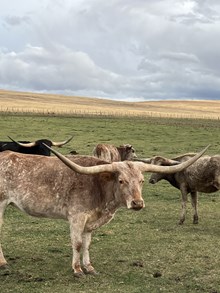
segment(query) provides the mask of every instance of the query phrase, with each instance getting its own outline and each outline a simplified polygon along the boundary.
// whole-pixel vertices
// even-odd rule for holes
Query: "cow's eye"
[[[125,182],[121,179],[119,179],[119,183],[122,184]]]

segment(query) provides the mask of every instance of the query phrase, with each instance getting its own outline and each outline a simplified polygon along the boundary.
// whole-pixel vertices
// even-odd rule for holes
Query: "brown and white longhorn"
[[[128,160],[132,160],[137,157],[135,150],[133,146],[129,144],[125,144],[121,145],[118,147],[115,146],[110,144],[99,144],[97,145],[96,145],[93,151],[93,154],[94,156],[111,163],[112,162],[116,162]]]
[[[89,252],[92,231],[109,222],[113,217],[117,209],[121,207],[126,207],[133,210],[141,210],[144,206],[144,202],[142,196],[142,187],[144,179],[142,172],[156,172],[171,173],[180,171],[192,164],[204,153],[206,149],[187,161],[175,166],[159,166],[130,161],[109,163],[102,161],[98,158],[85,156],[76,156],[68,158],[49,148],[59,158],[30,155],[25,155],[8,151],[0,153],[0,228],[3,221],[3,215],[6,208],[9,204],[13,204],[23,211],[33,216],[64,219],[69,221],[73,253],[72,266],[75,276],[79,277],[86,273],[94,274],[95,270],[90,261]],[[0,245],[0,267],[7,264]],[[82,250],[82,267],[80,260],[80,253]]]

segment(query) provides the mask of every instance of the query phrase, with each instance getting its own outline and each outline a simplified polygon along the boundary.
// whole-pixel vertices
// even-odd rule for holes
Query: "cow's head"
[[[150,163],[155,165],[162,166],[171,166],[180,164],[180,162],[176,160],[174,160],[159,156],[155,156],[150,159]],[[167,174],[161,173],[152,173],[149,179],[149,183],[154,184],[155,184],[161,180],[165,178],[166,178]]]
[[[111,164],[114,171],[115,176],[114,195],[116,200],[124,206],[130,209],[137,210],[141,210],[144,206],[144,201],[142,197],[142,188],[144,181],[144,177],[138,166],[132,162],[128,161],[123,162],[114,162]]]
[[[160,156],[153,156],[155,157],[147,158],[137,158],[133,160],[137,161],[144,162],[144,163],[151,164],[159,166],[172,166],[180,164],[181,162],[175,159],[170,159]],[[154,184],[155,184],[161,180],[167,178],[167,174],[159,172],[158,173],[154,173],[150,176],[149,183]],[[195,153],[194,154],[195,156]]]
[[[174,173],[182,170],[190,165],[196,161],[200,157],[201,157],[208,147],[207,146],[204,150],[188,160],[182,163],[177,165],[167,166],[162,166],[150,164],[146,164],[142,162],[113,162],[113,163],[91,166],[87,167],[78,165],[60,153],[52,149],[45,145],[48,148],[65,164],[74,171],[83,174],[93,174],[108,173],[113,177],[115,181],[114,188],[114,193],[117,201],[131,209],[138,210],[142,209],[144,206],[144,202],[142,196],[142,187],[144,180],[142,172],[167,173],[166,174]]]
[[[133,146],[129,144],[125,144],[118,147],[118,148],[121,154],[122,159],[123,161],[126,160],[134,160],[132,159],[137,158],[137,156],[135,152],[135,150]]]

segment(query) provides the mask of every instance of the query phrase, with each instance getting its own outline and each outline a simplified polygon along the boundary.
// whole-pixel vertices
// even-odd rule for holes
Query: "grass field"
[[[136,102],[123,102],[104,99],[71,96],[55,95],[32,93],[14,92],[10,91],[0,90],[0,112],[32,112],[37,113],[67,115],[77,114],[111,116],[122,116],[153,117],[193,118],[212,119],[220,119],[220,101],[158,101]]]
[[[190,293],[220,293],[220,255],[219,251],[220,243],[220,201],[219,192],[210,195],[200,194],[199,199],[199,213],[200,221],[198,225],[192,225],[192,210],[189,202],[186,223],[182,226],[178,226],[180,207],[179,192],[163,181],[154,186],[147,183],[150,174],[146,174],[146,181],[143,191],[146,207],[141,212],[132,212],[125,209],[120,209],[112,222],[98,230],[94,233],[90,251],[92,260],[95,267],[100,273],[96,277],[88,276],[82,279],[74,278],[71,269],[71,261],[72,253],[71,249],[68,224],[61,220],[38,219],[28,216],[13,208],[7,208],[1,240],[4,252],[10,266],[9,270],[0,272],[0,284],[1,292],[25,293],[34,292],[40,293],[81,292],[100,292],[110,293],[114,292],[147,293],[167,292]],[[63,140],[74,134],[74,139],[60,151],[65,154],[74,149],[81,154],[91,154],[93,147],[99,142],[113,143],[117,145],[124,143],[131,143],[135,148],[138,155],[142,157],[148,157],[158,154],[170,157],[186,152],[193,152],[201,150],[207,144],[212,143],[207,154],[216,154],[220,152],[219,131],[219,121],[215,120],[174,119],[156,118],[151,117],[144,119],[113,118],[57,117],[15,115],[0,115],[0,140],[6,140],[8,134],[16,139],[24,139],[49,138],[55,140]]]

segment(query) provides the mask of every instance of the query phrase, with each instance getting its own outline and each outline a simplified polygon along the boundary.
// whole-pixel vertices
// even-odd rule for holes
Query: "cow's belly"
[[[37,202],[33,202],[30,200],[21,199],[23,200],[13,200],[8,204],[10,204],[16,207],[29,215],[36,217],[50,218],[61,219],[66,219],[66,210],[59,205],[48,203]]]
[[[216,186],[211,185],[209,186],[205,186],[201,188],[198,189],[199,192],[208,193],[212,193],[218,191],[218,188],[214,187]]]

